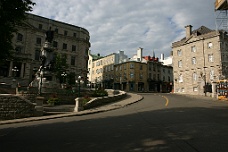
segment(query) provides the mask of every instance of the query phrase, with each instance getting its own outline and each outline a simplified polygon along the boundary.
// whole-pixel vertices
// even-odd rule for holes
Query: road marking
[[[168,106],[169,103],[169,99],[167,97],[163,96],[162,97],[166,99],[166,103],[165,106]]]

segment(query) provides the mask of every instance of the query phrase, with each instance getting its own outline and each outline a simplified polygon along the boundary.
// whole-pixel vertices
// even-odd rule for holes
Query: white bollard
[[[81,98],[76,98],[75,101],[75,105],[74,112],[79,112],[80,106],[80,105],[79,101],[80,103],[79,99]]]

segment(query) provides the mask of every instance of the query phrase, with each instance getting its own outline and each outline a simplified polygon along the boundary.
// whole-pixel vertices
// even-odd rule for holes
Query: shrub
[[[54,105],[58,103],[59,103],[59,99],[57,98],[49,98],[47,102],[49,104],[54,104]]]
[[[90,97],[86,95],[86,96],[82,98],[82,101],[83,105],[84,105],[92,99]]]
[[[108,92],[104,90],[95,90],[92,94],[93,97],[99,97],[108,96]]]

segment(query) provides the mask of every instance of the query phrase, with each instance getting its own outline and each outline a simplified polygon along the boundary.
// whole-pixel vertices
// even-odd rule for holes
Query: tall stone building
[[[90,47],[90,36],[88,31],[84,28],[69,24],[46,18],[32,14],[27,14],[27,18],[22,24],[17,26],[18,32],[14,34],[12,42],[15,49],[12,51],[13,59],[9,59],[2,65],[0,69],[1,82],[5,82],[10,84],[10,80],[15,76],[20,83],[24,85],[28,85],[32,81],[34,73],[39,67],[41,62],[40,59],[40,52],[41,48],[45,41],[45,35],[46,31],[50,30],[54,31],[54,37],[52,46],[54,47],[54,52],[61,55],[66,57],[69,68],[64,70],[68,73],[75,73],[76,78],[79,75],[86,78],[87,73],[88,55],[88,51]],[[18,70],[11,70],[16,69]]]
[[[226,31],[220,31],[212,30],[204,26],[192,31],[192,27],[193,26],[189,25],[185,27],[186,29],[186,37],[172,44],[173,62],[174,89],[174,93],[192,94],[197,95],[203,95],[207,92],[211,92],[211,83],[220,79],[228,78],[228,37]]]

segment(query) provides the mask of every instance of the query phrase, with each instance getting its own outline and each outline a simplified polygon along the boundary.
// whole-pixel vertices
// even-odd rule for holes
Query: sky
[[[198,28],[203,25],[211,29],[216,29],[216,14],[214,10],[214,4],[215,0],[66,0],[62,1],[56,0],[33,0],[36,4],[33,8],[32,14],[34,14],[48,18],[82,27],[88,30],[90,34],[90,39],[91,45],[90,49],[93,55],[99,53],[104,56],[114,53],[118,53],[120,50],[130,57],[134,55],[139,47],[143,48],[143,56],[152,56],[154,51],[156,57],[160,57],[161,53],[164,53],[165,57],[169,56],[172,49],[172,43],[185,37],[185,25],[193,25],[193,30]]]

